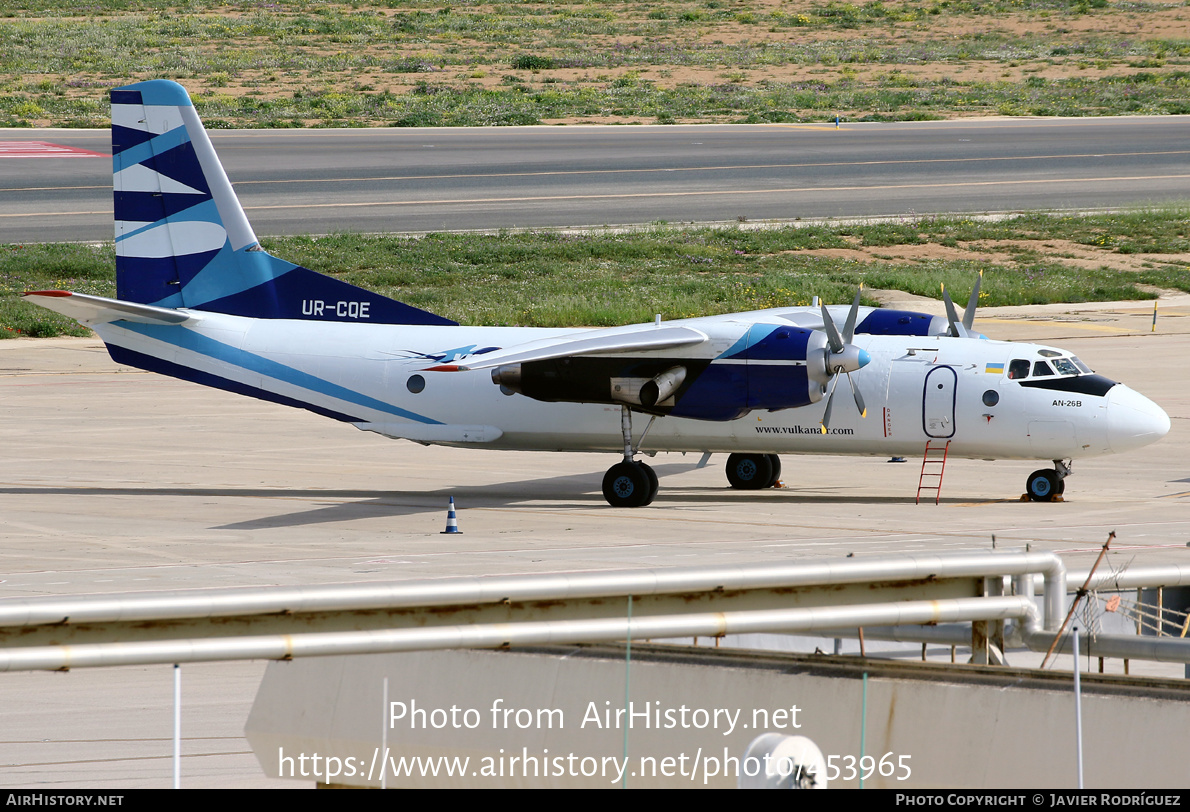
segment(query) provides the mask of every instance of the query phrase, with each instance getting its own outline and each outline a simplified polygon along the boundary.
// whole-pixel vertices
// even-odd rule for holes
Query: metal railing
[[[1043,652],[1053,641],[1065,608],[1068,575],[1060,558],[1050,553],[997,551],[725,566],[583,572],[300,587],[244,588],[0,600],[0,670],[49,670],[118,665],[300,657],[381,652],[652,639],[765,632],[821,632],[837,629],[889,630],[889,634],[958,635],[957,622],[1013,621],[1006,638]],[[1101,656],[1190,662],[1190,641],[1100,635],[1083,637],[1082,649]],[[1190,583],[1190,568],[1172,567],[1103,576],[1121,585]],[[1011,577],[1016,595],[1001,595],[987,586]],[[1033,603],[1034,577],[1044,580],[1043,613]]]

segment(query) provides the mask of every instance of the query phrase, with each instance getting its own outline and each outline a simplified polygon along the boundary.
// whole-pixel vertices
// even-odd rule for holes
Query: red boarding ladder
[[[935,490],[935,504],[939,503],[941,487],[950,440],[946,440],[944,445],[933,445],[933,440],[928,440],[924,454],[917,496],[915,504],[919,504],[923,491]],[[926,484],[928,477],[931,484]]]

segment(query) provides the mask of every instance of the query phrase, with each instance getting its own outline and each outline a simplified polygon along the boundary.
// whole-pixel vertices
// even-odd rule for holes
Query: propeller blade
[[[844,343],[851,343],[853,339],[863,286],[862,282],[857,291],[846,320],[842,337]]]
[[[825,304],[820,304],[824,325],[824,330],[828,337],[829,346],[832,353],[838,353],[843,351],[844,343],[835,324],[830,316]],[[828,372],[830,371],[828,361]]]
[[[980,270],[970,297],[967,304],[962,321],[963,326],[969,331],[973,329],[973,323],[977,307],[983,272],[984,271]]]
[[[869,357],[866,352],[852,344],[862,293],[862,283],[855,296],[847,316],[841,336],[825,305],[821,305],[824,331],[827,335],[829,348],[824,353],[825,372],[832,377],[821,423],[821,430],[824,435],[828,432],[833,405],[833,399],[841,373],[846,373],[860,417],[866,417],[866,408],[863,398],[851,377],[850,370],[861,368],[868,363]]]
[[[821,433],[825,435],[829,427],[830,417],[833,404],[833,398],[838,380],[838,375],[833,377],[831,389],[827,396],[827,401],[823,417],[821,421]]]
[[[856,406],[861,418],[866,418],[866,406],[859,390],[852,379],[850,372],[848,372],[847,377],[852,390]]]
[[[950,327],[950,333],[952,337],[967,337],[967,331],[958,318],[955,306],[943,284],[942,287],[942,294]]]

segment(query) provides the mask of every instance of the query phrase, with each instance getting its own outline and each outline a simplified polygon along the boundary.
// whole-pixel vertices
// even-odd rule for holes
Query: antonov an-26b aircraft
[[[949,457],[1053,460],[1054,466],[1031,473],[1025,490],[1033,500],[1048,501],[1063,491],[1072,459],[1136,449],[1164,437],[1171,423],[1161,408],[1128,387],[1096,374],[1070,352],[1046,346],[988,340],[971,330],[979,284],[961,318],[946,295],[948,317],[861,307],[793,307],[600,329],[469,327],[277,259],[261,248],[184,88],[158,79],[111,91],[117,299],[54,290],[27,293],[28,299],[94,328],[116,362],[315,412],[388,437],[429,444],[498,449],[622,452],[603,480],[603,494],[613,507],[647,506],[658,493],[657,476],[637,455],[661,452],[728,452],[727,477],[736,488],[764,488],[777,483],[780,453],[910,456],[947,443]],[[855,405],[831,410],[842,377]]]

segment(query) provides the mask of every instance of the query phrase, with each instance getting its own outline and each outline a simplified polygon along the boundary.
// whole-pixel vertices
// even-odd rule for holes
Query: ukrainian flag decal
[[[985,367],[985,374],[1003,374],[1004,370],[1004,362],[998,363],[988,363]]]

